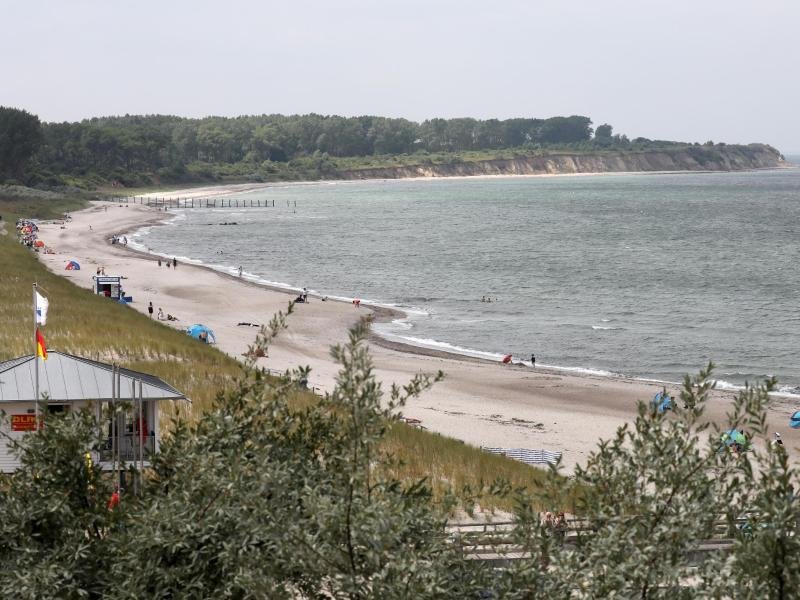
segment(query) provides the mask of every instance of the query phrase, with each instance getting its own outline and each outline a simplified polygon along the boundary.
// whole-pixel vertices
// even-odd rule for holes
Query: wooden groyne
[[[272,208],[276,207],[275,200],[259,199],[197,197],[193,198],[162,198],[146,196],[128,196],[116,197],[110,196],[99,200],[122,205],[139,205],[167,209],[207,208]]]

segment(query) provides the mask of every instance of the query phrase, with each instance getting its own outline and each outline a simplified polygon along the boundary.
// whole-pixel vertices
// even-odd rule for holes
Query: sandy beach
[[[584,461],[600,440],[612,437],[619,426],[635,416],[637,400],[651,398],[662,386],[632,379],[566,374],[560,371],[513,366],[433,352],[420,353],[401,345],[372,340],[371,344],[377,375],[387,388],[390,383],[404,383],[417,372],[445,371],[446,379],[404,409],[405,416],[420,419],[426,428],[477,446],[516,447],[562,451],[567,470]],[[176,269],[159,266],[156,258],[109,243],[109,237],[168,219],[166,213],[139,205],[118,206],[112,203],[94,203],[89,209],[72,214],[73,219],[62,229],[60,224],[43,224],[40,235],[57,254],[40,254],[40,259],[55,273],[68,278],[81,287],[90,288],[97,268],[102,266],[108,275],[125,275],[124,291],[135,299],[130,308],[146,313],[149,302],[180,319],[171,324],[179,328],[202,322],[214,330],[220,350],[239,358],[254,338],[257,330],[237,323],[264,323],[296,295],[268,288],[202,267],[179,263]],[[371,309],[346,303],[312,298],[310,303],[297,305],[287,330],[270,349],[270,356],[259,363],[277,371],[305,364],[313,368],[309,384],[326,391],[332,388],[337,368],[329,356],[329,347],[346,339],[347,330]],[[768,416],[771,430],[780,432],[791,447],[788,419],[795,406],[791,400],[776,398]],[[732,395],[717,391],[708,412],[710,418],[723,425]],[[82,265],[81,271],[64,271],[64,266],[72,258]],[[172,193],[184,198],[193,193],[208,195],[208,190],[198,189]]]

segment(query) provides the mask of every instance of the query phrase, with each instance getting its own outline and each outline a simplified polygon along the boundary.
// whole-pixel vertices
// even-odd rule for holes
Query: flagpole
[[[37,297],[37,283],[34,282],[32,295],[33,301],[33,318],[34,324],[33,331],[34,347],[35,369],[35,413],[34,430],[37,430],[39,425],[39,359],[37,333]]]

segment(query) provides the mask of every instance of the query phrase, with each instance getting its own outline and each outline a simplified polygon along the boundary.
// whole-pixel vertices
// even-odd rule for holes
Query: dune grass
[[[232,386],[241,373],[240,363],[212,347],[200,343],[183,334],[127,307],[97,296],[50,272],[37,260],[34,253],[17,243],[14,222],[16,214],[46,218],[74,209],[79,203],[54,203],[48,208],[36,207],[28,213],[29,204],[0,199],[7,235],[0,235],[0,361],[32,353],[32,283],[36,282],[50,301],[48,320],[44,333],[49,349],[62,351],[102,361],[115,361],[122,366],[158,376],[192,399],[192,405],[183,416],[190,417],[208,409],[218,392]],[[502,457],[489,455],[459,441],[397,423],[392,426],[383,445],[398,460],[391,474],[405,480],[428,478],[437,494],[449,486],[459,490],[466,485],[476,489],[500,476],[517,488],[535,488],[543,484],[545,472]],[[484,507],[510,508],[511,500],[494,498],[482,501]]]

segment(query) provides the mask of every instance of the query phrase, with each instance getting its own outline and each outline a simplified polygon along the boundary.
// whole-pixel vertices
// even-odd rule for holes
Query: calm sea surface
[[[247,199],[275,200],[275,208],[184,210],[167,226],[144,230],[136,236],[137,243],[164,254],[186,257],[232,272],[241,264],[247,277],[309,289],[334,297],[359,298],[408,309],[409,318],[379,327],[382,334],[417,344],[495,356],[508,353],[527,360],[535,352],[538,364],[674,381],[714,359],[720,384],[738,384],[774,373],[787,391],[800,392],[800,301],[800,170],[743,173],[643,175],[355,182],[278,186],[238,196]]]

